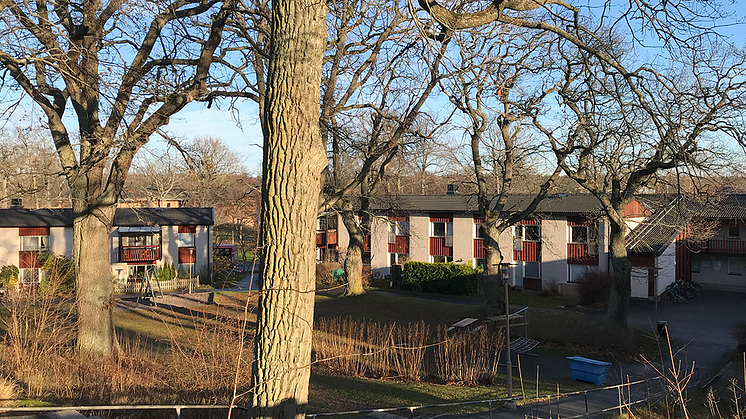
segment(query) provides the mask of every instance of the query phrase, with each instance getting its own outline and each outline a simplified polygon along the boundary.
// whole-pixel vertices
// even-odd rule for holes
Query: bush
[[[41,269],[43,273],[38,290],[42,295],[69,296],[75,291],[75,266],[73,260],[63,255],[54,254],[45,252],[40,254],[39,259],[42,265]]]
[[[174,279],[177,275],[175,266],[172,262],[171,264],[165,264],[162,266],[155,268],[155,276],[158,281],[168,281]]]
[[[322,262],[316,264],[316,284],[317,288],[323,288],[331,286],[334,284],[334,277],[333,272],[337,269],[341,269],[341,265],[336,262]]]
[[[594,307],[606,307],[610,293],[612,283],[612,279],[610,275],[597,269],[592,269],[585,272],[580,279],[580,304],[585,306]]]
[[[737,323],[734,327],[733,332],[733,336],[737,343],[737,350],[739,353],[746,352],[746,322],[741,321]]]
[[[478,284],[481,276],[481,270],[473,268],[470,264],[440,263],[408,262],[404,265],[403,276],[403,282],[406,286],[413,287],[421,287],[422,291],[428,292],[450,294],[463,294],[476,293]]]
[[[13,265],[4,265],[0,270],[0,283],[5,286],[8,287],[16,284],[18,280],[19,272],[19,268]]]

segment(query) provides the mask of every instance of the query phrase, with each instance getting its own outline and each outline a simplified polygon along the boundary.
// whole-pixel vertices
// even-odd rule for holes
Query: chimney
[[[11,198],[10,208],[23,208],[23,205],[22,198]]]
[[[457,190],[458,190],[458,185],[456,184],[448,184],[447,187],[447,195],[455,195]]]

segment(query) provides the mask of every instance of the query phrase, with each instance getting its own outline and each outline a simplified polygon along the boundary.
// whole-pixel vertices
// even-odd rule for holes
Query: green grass
[[[559,295],[542,295],[541,291],[529,290],[511,290],[509,293],[509,301],[512,306],[547,307],[573,307],[577,305],[578,301],[576,298]]]
[[[339,377],[315,370],[311,378],[311,393],[310,412],[328,412],[357,410],[373,408],[418,406],[495,399],[507,397],[504,385],[492,385],[470,386],[448,385],[420,382],[414,383],[351,377]],[[442,414],[469,413],[485,411],[488,407],[486,403],[447,407],[429,408],[423,411],[415,411],[415,414]],[[593,388],[591,384],[574,382],[560,383],[560,391],[569,392]],[[553,394],[557,393],[557,382],[539,381],[539,395]],[[535,380],[524,380],[524,385],[529,397],[535,394],[536,384]],[[519,379],[514,377],[514,396],[521,396],[521,385]],[[504,377],[499,377],[497,382],[504,381]]]
[[[213,284],[213,288],[219,289],[224,288],[229,288],[234,286],[242,279],[248,275],[247,273],[236,271],[230,270],[232,271],[223,272],[219,273]]]
[[[481,317],[482,304],[463,304],[449,303],[419,298],[413,298],[408,295],[394,292],[370,292],[362,295],[350,297],[337,297],[325,295],[316,295],[315,318],[340,316],[345,317],[349,316],[356,320],[366,319],[379,322],[405,324],[422,320],[431,325],[449,325],[466,317]],[[454,298],[455,300],[467,303],[474,300]]]

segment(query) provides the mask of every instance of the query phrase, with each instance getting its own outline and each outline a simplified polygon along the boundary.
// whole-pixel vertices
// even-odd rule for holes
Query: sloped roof
[[[477,197],[473,195],[401,195],[395,196],[375,197],[371,199],[371,210],[382,210],[414,212],[438,212],[475,213],[479,210]],[[601,208],[597,198],[589,194],[553,194],[544,198],[537,207],[536,213],[589,214],[598,214]],[[505,208],[506,212],[517,212],[526,208],[533,199],[533,195],[524,195],[519,194],[509,196]]]
[[[114,226],[141,226],[164,225],[214,225],[213,208],[117,208],[115,213]],[[71,209],[42,209],[34,210],[22,208],[0,209],[0,227],[71,227],[73,223],[73,214]]]
[[[686,226],[692,215],[691,208],[688,207],[686,201],[679,196],[668,205],[664,207],[660,207],[652,214],[644,220],[629,233],[627,237],[627,248],[628,252],[636,254],[647,254],[651,253],[658,254],[662,253],[678,233]]]
[[[73,217],[71,209],[41,209],[33,210],[22,208],[9,208],[5,209],[0,209],[0,227],[64,227],[73,225]]]
[[[183,207],[181,208],[118,208],[115,213],[114,222],[114,226],[138,226],[161,225],[214,225],[213,208],[191,208]]]

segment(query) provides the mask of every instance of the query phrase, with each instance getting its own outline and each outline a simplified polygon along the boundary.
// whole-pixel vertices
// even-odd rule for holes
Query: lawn
[[[16,376],[21,384],[32,378],[38,380],[27,396],[60,404],[159,403],[225,403],[229,401],[236,369],[234,360],[241,354],[239,393],[248,390],[253,331],[255,326],[256,292],[215,292],[212,305],[115,312],[115,323],[125,355],[125,361],[112,366],[111,372],[99,376],[83,367],[75,367],[77,360],[62,348],[52,355],[28,359],[29,370]],[[324,366],[314,365],[312,372],[310,409],[315,412],[456,402],[504,397],[502,385],[439,385],[428,374],[423,382],[405,382],[393,380],[332,375]],[[482,318],[482,301],[468,297],[450,297],[378,291],[354,297],[340,297],[333,292],[319,293],[316,298],[315,319],[345,318],[403,325],[423,321],[433,330],[439,325],[449,325],[465,317]],[[602,330],[604,322],[573,311],[549,308],[534,308],[529,313],[529,335],[540,340],[545,347],[555,351],[575,351],[591,354],[608,349],[602,339],[590,339],[588,333]],[[485,404],[433,410],[432,414],[485,410]],[[539,383],[541,394],[556,393],[556,383],[544,380]],[[562,381],[561,391],[572,391],[588,385]],[[247,297],[249,310],[245,334],[240,333]],[[525,377],[524,385],[534,393],[536,384]],[[521,385],[516,375],[513,394],[520,394]],[[498,374],[494,381],[500,383],[505,379]],[[3,371],[12,371],[13,365],[5,365]],[[535,297],[550,301],[554,297]],[[238,351],[244,337],[243,352]],[[10,347],[3,346],[3,351],[13,351]]]

